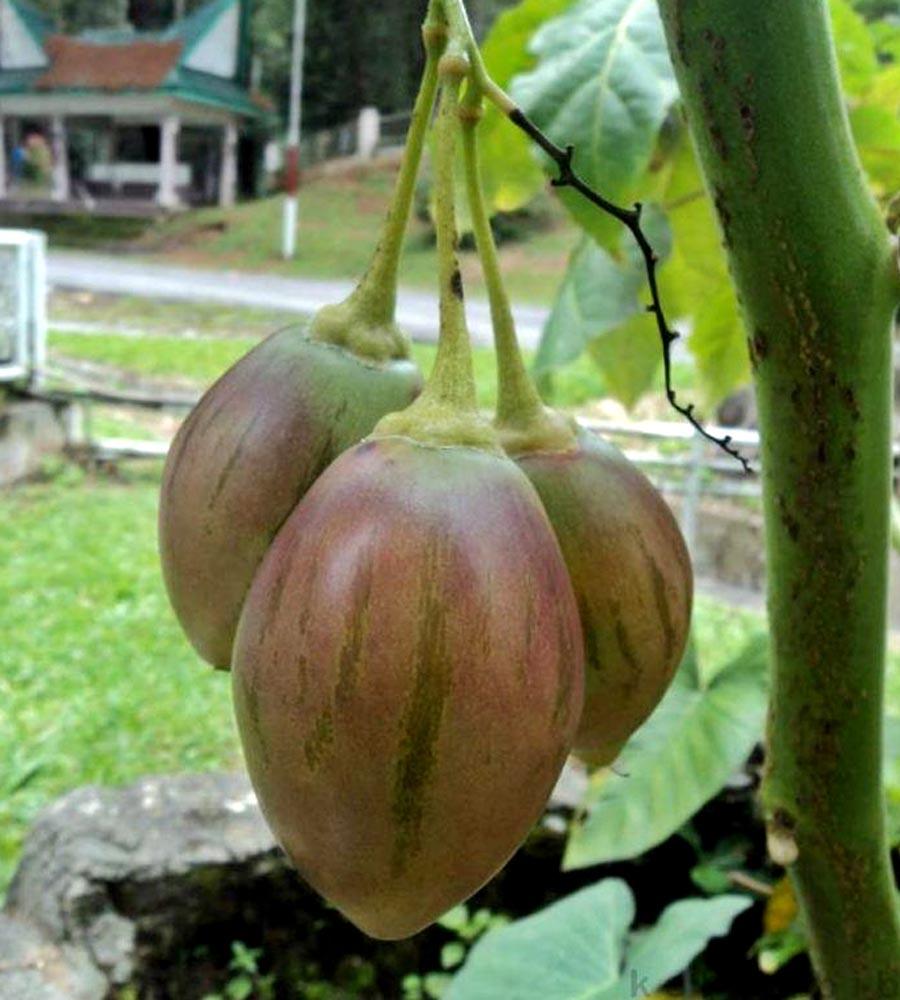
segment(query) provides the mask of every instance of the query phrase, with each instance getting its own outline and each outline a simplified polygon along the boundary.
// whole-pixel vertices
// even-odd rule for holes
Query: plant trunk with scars
[[[840,1000],[889,1000],[900,997],[900,931],[885,837],[881,766],[890,482],[891,316],[900,301],[900,280],[887,235],[858,164],[840,92],[825,0],[659,0],[690,124],[718,215],[735,282],[741,298],[758,393],[762,436],[774,677],[764,795],[771,853],[793,873],[811,939],[812,955],[825,995]]]

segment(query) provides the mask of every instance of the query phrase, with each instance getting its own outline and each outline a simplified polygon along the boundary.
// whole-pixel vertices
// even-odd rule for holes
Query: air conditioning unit
[[[46,258],[47,240],[43,232],[0,229],[0,384],[16,383],[33,388],[39,385],[46,362],[47,324],[46,318],[47,284]]]

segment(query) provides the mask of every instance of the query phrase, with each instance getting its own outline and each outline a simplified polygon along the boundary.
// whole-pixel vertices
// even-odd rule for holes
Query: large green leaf
[[[537,373],[542,374],[577,358],[592,339],[614,329],[639,311],[638,294],[644,281],[643,273],[629,261],[619,262],[589,237],[585,236],[573,254],[555,304],[545,327],[535,363]]]
[[[866,97],[866,105],[880,107],[895,114],[900,106],[900,65],[893,63],[884,67],[876,77]]]
[[[632,858],[663,842],[721,790],[727,779],[741,766],[762,734],[767,698],[767,646],[762,634],[747,645],[741,654],[705,683],[691,651],[660,706],[631,739],[620,758],[621,774],[601,770],[595,777],[588,797],[586,818],[572,828],[563,867],[570,869]]]
[[[539,913],[487,935],[473,950],[463,970],[455,977],[444,1000],[629,1000],[636,996],[645,996],[685,969],[704,949],[711,938],[725,934],[736,916],[753,904],[749,898],[730,894],[709,900],[683,900],[668,907],[655,927],[628,935],[635,911],[633,897],[627,885],[619,879],[607,879],[561,900]]]
[[[885,720],[884,753],[885,786],[886,790],[888,814],[888,829],[891,845],[900,845],[900,718],[888,715]]]
[[[533,39],[532,50],[539,59],[536,69],[513,80],[512,94],[523,109],[557,144],[575,146],[575,165],[587,182],[613,200],[627,199],[649,163],[663,122],[678,94],[656,0],[581,0],[567,13],[545,24]],[[608,224],[601,213],[570,191],[560,193],[577,222],[601,239],[608,234]]]
[[[710,289],[706,298],[701,300],[694,316],[694,324],[688,343],[697,364],[703,399],[711,405],[724,398],[737,387],[749,381],[750,375],[749,355],[734,289],[726,276]]]
[[[495,211],[512,211],[526,204],[544,186],[545,178],[533,154],[533,147],[529,139],[492,105],[488,103],[480,130],[480,141],[485,194],[489,205]],[[528,48],[530,40],[541,24],[563,12],[573,0],[523,0],[519,4],[501,13],[494,23],[482,47],[482,53],[491,76],[502,87],[506,87],[515,75],[525,72],[533,66],[535,58]]]
[[[894,62],[900,61],[900,19],[895,16],[870,23],[869,27],[879,58],[890,60]]]
[[[879,194],[892,194],[900,188],[900,124],[895,109],[877,105],[862,105],[851,110],[850,117],[854,138],[867,174]]]
[[[592,340],[588,346],[588,354],[602,373],[604,385],[609,395],[618,400],[628,409],[633,408],[643,395],[656,385],[657,374],[662,364],[662,347],[655,320],[644,311],[633,316],[623,324]]]
[[[660,200],[668,219],[672,234],[672,255],[660,270],[660,286],[667,312],[673,316],[684,317],[693,315],[702,303],[728,276],[720,228],[711,202],[706,192],[694,149],[687,132],[683,131],[673,153],[666,188],[661,192]]]
[[[622,954],[627,932],[635,916],[634,900],[626,883],[617,879],[608,879],[572,895],[530,917],[488,934],[474,949],[462,972],[454,980],[444,1000],[557,1000],[598,997],[619,980]]]
[[[726,934],[735,918],[750,907],[753,901],[745,896],[730,894],[707,899],[685,899],[672,904],[664,911],[656,925],[647,931],[640,931],[633,935],[626,959],[627,963],[621,985],[629,990],[603,996],[603,1000],[624,1000],[656,990],[685,969],[706,947],[710,939]]]
[[[611,394],[630,407],[652,385],[661,361],[661,350],[654,322],[644,309],[647,301],[645,264],[629,232],[622,230],[616,257],[586,235],[574,253],[553,309],[544,330],[535,365],[539,377],[575,359],[586,349],[603,373],[604,382]],[[657,254],[665,261],[671,251],[671,236],[666,218],[656,206],[648,206],[645,216],[645,229]]]
[[[721,231],[712,205],[705,191],[692,145],[685,134],[674,155],[668,184],[663,199],[672,232],[673,251],[660,273],[660,291],[669,316],[690,318],[694,328],[687,344],[697,363],[700,399],[711,407],[749,380],[750,372],[746,338],[723,247]]]
[[[843,87],[848,94],[855,96],[864,94],[872,83],[878,71],[878,62],[875,44],[872,34],[864,20],[847,0],[830,0],[830,6],[835,44]]]

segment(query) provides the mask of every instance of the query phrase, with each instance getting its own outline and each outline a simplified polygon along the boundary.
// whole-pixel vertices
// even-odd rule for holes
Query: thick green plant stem
[[[440,287],[440,336],[434,370],[426,392],[460,409],[475,410],[477,406],[472,355],[464,308],[464,290],[457,254],[458,235],[454,207],[454,166],[459,125],[457,120],[459,101],[460,80],[451,77],[443,83],[437,129],[437,146],[435,158],[435,182],[438,271]]]
[[[900,997],[900,929],[885,837],[881,765],[890,486],[891,316],[900,298],[900,283],[889,241],[855,154],[839,85],[825,0],[660,0],[668,41],[709,190],[717,209],[734,279],[741,297],[759,397],[774,675],[764,796],[772,855],[791,869],[810,934],[812,955],[825,996],[842,1000],[893,1000]]]
[[[440,334],[434,368],[421,397],[407,410],[384,419],[376,430],[376,435],[403,434],[431,444],[461,444],[499,449],[495,435],[478,414],[472,353],[465,313],[463,283],[457,255],[458,236],[455,211],[455,165],[459,120],[459,96],[466,63],[457,53],[449,53],[441,64],[442,85],[436,128],[437,132],[434,170],[439,290],[440,294]]]
[[[473,229],[488,292],[498,365],[498,396],[496,425],[508,451],[561,450],[576,447],[576,436],[572,421],[545,408],[522,357],[509,298],[504,284],[496,246],[483,194],[477,136],[482,109],[482,102],[478,85],[471,81],[460,111],[467,196]]]

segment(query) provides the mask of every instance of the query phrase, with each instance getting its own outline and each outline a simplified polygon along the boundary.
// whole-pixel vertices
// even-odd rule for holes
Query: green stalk
[[[885,834],[881,764],[890,492],[891,318],[900,298],[897,264],[856,155],[840,90],[825,0],[691,0],[659,0],[672,58],[744,311],[759,400],[766,518],[773,677],[764,796],[771,854],[792,872],[809,931],[813,961],[825,995],[840,1000],[895,1000],[900,997],[900,929]]]
[[[309,335],[313,339],[349,348],[359,355],[380,361],[392,357],[408,357],[408,343],[395,322],[399,266],[427,134],[431,121],[439,79],[439,64],[447,44],[448,32],[438,0],[432,0],[423,29],[426,57],[424,73],[412,114],[406,145],[391,204],[378,245],[368,269],[357,287],[345,301],[324,308],[314,317]]]
[[[458,409],[474,412],[477,408],[473,361],[464,308],[464,292],[457,254],[458,239],[454,202],[454,163],[458,127],[457,116],[460,82],[457,78],[445,81],[442,91],[437,128],[437,140],[435,160],[435,183],[437,247],[440,294],[440,337],[434,369],[426,391],[431,397]]]
[[[507,115],[516,110],[516,105],[511,99],[491,78],[486,68],[466,11],[464,0],[436,0],[443,10],[451,39],[465,54],[471,65],[471,74],[477,89],[495,105],[502,113]]]
[[[435,15],[431,12],[423,30],[427,56],[422,82],[413,110],[406,146],[391,205],[378,248],[368,271],[354,294],[368,303],[374,318],[388,323],[395,316],[399,265],[415,191],[417,177],[434,106],[438,83],[438,66],[446,44],[446,29],[436,21]]]
[[[478,126],[482,116],[482,101],[480,88],[471,80],[465,99],[460,110],[467,195],[474,234],[488,293],[498,366],[498,402],[495,422],[507,451],[513,453],[540,450],[565,450],[575,446],[576,440],[572,422],[561,415],[546,409],[523,360],[509,299],[503,280],[494,237],[484,198],[477,138]]]
[[[458,55],[451,53],[442,62],[442,85],[436,129],[437,133],[434,170],[436,207],[435,211],[440,297],[440,333],[434,369],[422,395],[411,407],[399,414],[393,414],[383,420],[375,432],[379,435],[400,434],[433,444],[464,444],[497,449],[496,436],[478,414],[472,352],[465,314],[463,284],[457,256],[458,239],[455,212],[455,169],[456,143],[459,130],[459,91],[467,66]]]

